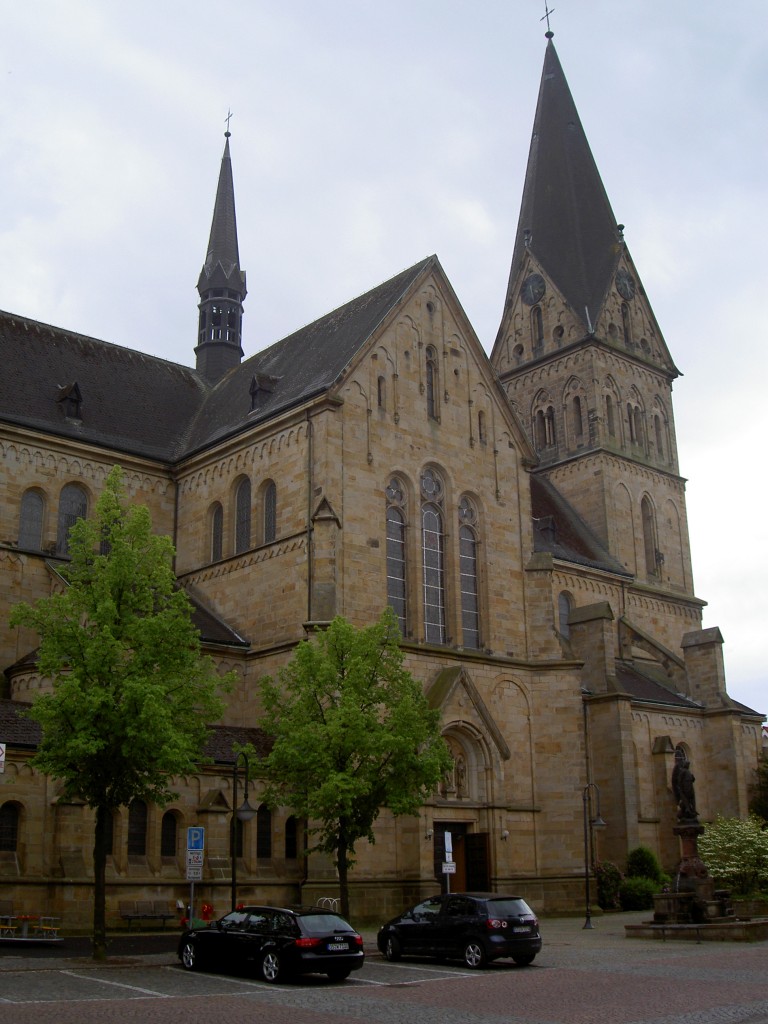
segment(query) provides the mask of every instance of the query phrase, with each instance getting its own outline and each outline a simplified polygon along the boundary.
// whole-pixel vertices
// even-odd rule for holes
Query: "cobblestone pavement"
[[[176,1020],[237,1023],[256,1019],[274,1024],[488,1024],[768,1024],[768,942],[739,943],[626,938],[623,925],[647,919],[647,914],[594,917],[592,929],[583,929],[583,918],[542,920],[544,948],[532,967],[520,968],[503,961],[484,971],[469,971],[460,964],[437,964],[423,959],[388,965],[375,951],[375,931],[364,930],[369,958],[363,970],[341,985],[320,978],[282,986],[268,986],[250,977],[183,973],[175,957],[175,936],[154,936],[144,944],[134,935],[129,951],[110,956],[105,965],[96,965],[85,955],[66,955],[66,944],[53,955],[24,956],[21,951],[0,947],[0,1024],[107,1022],[175,1024]],[[157,943],[167,941],[169,947],[157,952]]]

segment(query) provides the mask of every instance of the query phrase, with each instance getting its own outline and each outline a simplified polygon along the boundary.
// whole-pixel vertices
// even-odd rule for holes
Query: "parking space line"
[[[91,972],[87,974],[83,974],[70,970],[62,970],[60,973],[77,979],[91,981],[97,984],[111,986],[136,992],[142,995],[149,995],[161,998],[171,998],[168,994],[154,990],[101,978],[97,972]]]

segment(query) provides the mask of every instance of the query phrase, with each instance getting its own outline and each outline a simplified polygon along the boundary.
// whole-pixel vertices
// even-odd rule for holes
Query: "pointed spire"
[[[242,359],[241,337],[242,305],[247,293],[245,272],[240,269],[233,180],[229,141],[231,134],[227,129],[218,183],[206,258],[198,280],[197,288],[201,298],[199,324],[197,354],[197,369],[211,382],[217,381]]]
[[[547,30],[547,43],[507,296],[507,305],[512,299],[522,261],[527,252],[533,255],[586,326],[589,321],[595,323],[616,266],[620,243],[612,210],[583,129],[552,40],[553,33]]]

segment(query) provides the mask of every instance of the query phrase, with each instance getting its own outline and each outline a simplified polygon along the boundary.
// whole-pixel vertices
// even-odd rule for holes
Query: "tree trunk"
[[[339,879],[340,903],[340,908],[341,916],[349,921],[349,909],[348,862],[348,845],[343,830],[341,830],[339,836],[337,850],[337,867]]]
[[[107,816],[111,813],[110,809],[100,805],[96,810],[96,820],[93,852],[94,886],[92,952],[93,959],[97,961],[106,960],[106,852]]]

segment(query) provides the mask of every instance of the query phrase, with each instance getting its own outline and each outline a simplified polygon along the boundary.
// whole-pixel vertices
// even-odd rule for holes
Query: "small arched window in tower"
[[[0,852],[16,853],[18,846],[19,822],[20,817],[19,806],[15,802],[7,801],[0,808]]]
[[[57,534],[57,553],[64,555],[69,553],[69,534],[72,527],[78,519],[87,517],[88,504],[87,496],[83,488],[76,484],[67,484],[62,490],[60,495]]]
[[[570,616],[572,608],[572,599],[570,594],[563,590],[558,596],[558,628],[561,635],[567,639],[570,638]]]
[[[26,490],[22,497],[20,509],[18,540],[18,545],[20,549],[39,551],[42,546],[42,537],[44,506],[43,496],[37,490]]]
[[[583,438],[583,426],[582,403],[581,399],[579,395],[575,395],[572,400],[571,405],[571,427],[575,440],[578,441]]]
[[[462,643],[465,648],[480,649],[480,623],[478,573],[477,511],[473,503],[468,497],[463,496],[459,504],[460,585],[461,597]]]
[[[127,852],[129,856],[146,856],[146,850],[148,811],[147,805],[143,800],[135,799],[130,803],[128,813],[128,835]]]
[[[256,841],[257,847],[256,851],[257,859],[269,859],[272,855],[272,814],[266,804],[262,804],[258,809],[257,814],[257,834]]]
[[[237,486],[235,505],[235,554],[240,553],[248,549],[251,543],[251,483],[249,478],[244,477]]]
[[[609,436],[615,437],[615,417],[613,400],[611,395],[607,394],[605,397],[606,419],[606,425]]]
[[[657,412],[654,416],[654,427],[656,447],[656,452],[658,460],[663,460],[665,455],[664,450],[662,424],[660,415]]]
[[[437,355],[436,349],[431,345],[426,348],[426,397],[427,411],[429,418],[437,420],[439,416],[439,405],[438,401],[439,389],[439,381]]]
[[[634,411],[631,403],[627,403],[627,417],[630,442],[636,443],[637,439],[635,430],[636,430]]]
[[[429,643],[442,644],[446,643],[445,580],[445,537],[442,505],[444,490],[442,480],[434,470],[427,468],[421,477],[422,511],[422,540],[425,640]]]
[[[557,348],[561,348],[563,344],[564,336],[564,329],[562,325],[557,325],[553,332],[553,339],[554,343]]]
[[[487,444],[486,423],[486,416],[484,411],[478,411],[478,436],[481,444]]]
[[[386,489],[386,552],[387,602],[397,617],[401,635],[405,637],[407,624],[406,555],[406,504],[405,489],[401,481],[396,477],[392,477]]]
[[[270,480],[263,486],[263,533],[264,543],[272,543],[276,538],[276,486],[274,482]]]
[[[162,858],[175,858],[177,854],[178,820],[175,812],[169,811],[163,815],[161,826],[161,846],[160,853]]]
[[[545,422],[546,444],[547,447],[554,447],[556,442],[555,429],[555,415],[553,406],[550,405],[547,409],[545,415]]]
[[[512,354],[515,365],[521,365],[523,361],[524,357],[524,350],[523,345],[519,344],[513,350]]]
[[[641,501],[641,512],[646,573],[649,576],[658,574],[659,564],[656,526],[653,506],[647,494]]]
[[[531,319],[532,341],[534,349],[539,349],[543,345],[544,339],[544,329],[542,308],[538,305],[532,308],[531,313]]]
[[[383,375],[379,375],[377,379],[377,407],[380,409],[386,409],[386,380]]]
[[[221,503],[217,502],[212,506],[210,515],[211,529],[211,542],[210,553],[211,561],[214,562],[221,560],[223,551],[223,508]]]
[[[640,407],[636,406],[634,409],[634,431],[636,443],[642,446],[645,444],[645,434],[643,413]]]
[[[631,317],[629,308],[626,303],[622,303],[621,307],[622,325],[624,337],[624,342],[626,347],[631,347],[632,343]]]

